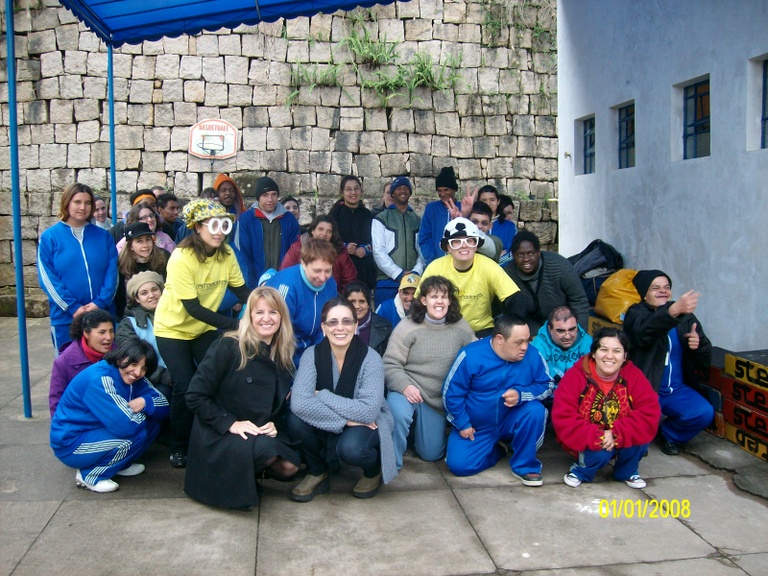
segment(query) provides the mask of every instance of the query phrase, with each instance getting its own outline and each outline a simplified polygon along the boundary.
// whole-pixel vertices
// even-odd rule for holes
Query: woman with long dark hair
[[[331,209],[329,214],[338,225],[339,234],[357,272],[357,278],[373,290],[376,282],[377,269],[373,257],[372,249],[371,226],[373,216],[371,212],[364,204],[362,200],[363,193],[361,181],[358,177],[349,175],[342,178],[340,185],[340,193],[341,197]]]

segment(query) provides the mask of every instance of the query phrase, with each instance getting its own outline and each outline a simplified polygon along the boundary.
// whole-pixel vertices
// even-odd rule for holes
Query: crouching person
[[[509,444],[513,453],[510,459],[512,474],[526,486],[542,486],[541,463],[536,457],[536,452],[543,442],[547,413],[542,401],[551,395],[553,386],[546,364],[537,350],[529,345],[530,332],[525,320],[518,316],[504,315],[496,319],[492,335],[468,345],[461,349],[446,379],[443,390],[443,400],[447,418],[454,428],[448,438],[446,464],[456,476],[473,475],[495,465],[505,450],[498,443]]]
[[[115,476],[134,476],[144,472],[145,466],[136,462],[159,433],[161,420],[169,416],[168,400],[150,384],[144,374],[156,371],[157,357],[151,344],[133,337],[123,341],[100,361],[77,375],[66,389],[51,421],[50,441],[55,455],[66,465],[77,469],[76,484],[95,492],[103,493],[116,491],[120,486],[111,479]]]

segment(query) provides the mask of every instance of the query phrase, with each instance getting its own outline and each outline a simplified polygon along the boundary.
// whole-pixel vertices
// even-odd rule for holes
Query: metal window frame
[[[705,116],[703,110],[704,99],[707,99],[707,108],[709,108],[710,80],[708,78],[684,87],[683,94],[683,104],[684,122],[683,145],[684,159],[692,159],[707,156],[711,153],[704,154],[700,153],[698,138],[705,134],[709,137],[711,133],[711,112]],[[693,118],[689,118],[689,105],[692,101],[695,112]],[[692,142],[692,151],[689,155],[689,142]],[[706,87],[706,91],[699,90]]]
[[[635,167],[635,157],[633,153],[635,149],[635,105],[632,103],[618,109],[618,165],[619,169]]]
[[[761,126],[761,148],[763,149],[768,148],[768,59],[763,61],[762,84],[762,103]]]
[[[590,174],[595,173],[595,116],[583,120],[583,174]]]

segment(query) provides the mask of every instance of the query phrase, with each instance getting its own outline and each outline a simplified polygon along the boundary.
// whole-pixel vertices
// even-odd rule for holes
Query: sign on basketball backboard
[[[194,156],[206,159],[223,159],[235,156],[238,148],[238,136],[237,129],[226,121],[218,119],[207,119],[199,122],[191,127],[189,137],[189,153]]]

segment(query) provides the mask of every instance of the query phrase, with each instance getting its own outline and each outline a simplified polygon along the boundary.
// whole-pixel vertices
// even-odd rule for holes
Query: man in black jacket
[[[690,386],[698,384],[694,369],[707,369],[711,363],[712,347],[694,313],[700,294],[692,290],[685,293],[676,301],[671,301],[671,279],[661,270],[642,270],[634,277],[633,282],[643,301],[630,307],[625,314],[624,329],[630,340],[630,358],[643,372],[659,395],[662,412],[666,417],[661,426],[662,451],[669,455],[677,455],[681,447],[711,423],[715,411],[705,398]]]

